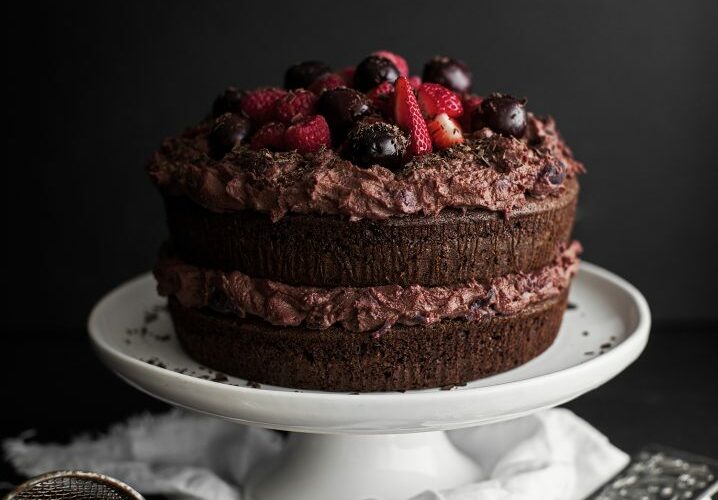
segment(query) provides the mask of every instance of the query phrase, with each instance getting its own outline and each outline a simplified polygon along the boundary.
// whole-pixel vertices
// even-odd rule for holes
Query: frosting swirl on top
[[[553,118],[539,118],[529,113],[525,138],[517,139],[496,134],[485,128],[466,136],[465,142],[439,152],[418,156],[395,172],[377,165],[363,169],[344,159],[335,150],[323,149],[315,153],[271,152],[265,149],[255,150],[239,144],[219,161],[208,156],[207,139],[209,125],[202,124],[177,137],[167,139],[150,160],[147,170],[154,182],[168,194],[187,196],[209,210],[223,212],[249,209],[267,213],[275,222],[288,213],[341,214],[353,219],[381,219],[418,213],[433,215],[448,207],[463,209],[479,208],[508,213],[525,204],[527,196],[540,197],[561,194],[564,179],[584,170],[582,164],[575,159],[558,132]]]

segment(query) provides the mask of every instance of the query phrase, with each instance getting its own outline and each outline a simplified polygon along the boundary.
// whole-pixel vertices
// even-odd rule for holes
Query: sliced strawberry
[[[394,64],[401,75],[407,77],[409,76],[409,67],[407,61],[401,56],[392,52],[384,50],[380,50],[373,53],[372,55],[382,57],[389,60]]]
[[[460,143],[464,142],[463,134],[460,126],[457,121],[449,117],[447,113],[441,113],[427,122],[427,127],[434,145],[439,149],[444,149]]]
[[[331,136],[329,127],[324,117],[320,115],[306,118],[288,127],[285,136],[285,143],[288,150],[296,149],[300,153],[317,151],[323,146],[331,146]]]
[[[285,135],[286,127],[283,123],[271,122],[264,125],[255,133],[250,142],[250,147],[253,149],[257,149],[266,148],[276,150],[281,150],[285,149]]]
[[[401,128],[410,134],[410,143],[406,153],[410,156],[427,153],[432,151],[432,144],[426,123],[423,117],[412,88],[406,77],[400,76],[395,82],[394,117],[396,124]]]
[[[427,118],[431,118],[441,113],[445,113],[451,118],[459,116],[463,113],[463,108],[460,97],[455,93],[442,85],[434,83],[424,83],[419,88],[417,92],[418,103],[422,111]]]
[[[273,118],[277,121],[288,124],[313,114],[315,109],[318,97],[312,92],[302,89],[297,89],[286,94],[275,102],[273,112]]]
[[[242,96],[240,103],[242,111],[247,115],[254,124],[263,124],[271,120],[274,106],[277,100],[284,96],[287,92],[283,89],[277,88],[263,88],[248,93]]]

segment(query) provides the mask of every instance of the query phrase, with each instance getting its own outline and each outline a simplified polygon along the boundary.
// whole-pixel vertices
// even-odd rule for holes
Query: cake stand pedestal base
[[[253,500],[317,500],[332,499],[361,500],[371,498],[386,500],[404,500],[427,489],[443,489],[470,483],[479,479],[482,474],[478,466],[451,443],[445,432],[427,432],[423,433],[370,435],[343,435],[292,433],[285,451],[273,462],[259,465],[248,488],[248,499]]]

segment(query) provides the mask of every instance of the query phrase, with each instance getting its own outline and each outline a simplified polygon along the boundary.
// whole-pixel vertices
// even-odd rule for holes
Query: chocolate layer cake
[[[584,171],[558,133],[553,119],[536,117],[525,109],[526,102],[504,94],[477,95],[470,92],[471,76],[463,62],[439,56],[426,63],[422,77],[409,76],[405,59],[383,50],[337,73],[316,60],[297,64],[287,70],[284,89],[272,87],[243,92],[231,86],[214,102],[213,115],[177,137],[167,139],[149,163],[148,172],[164,196],[170,235],[154,268],[160,293],[169,297],[169,307],[180,342],[189,355],[211,368],[261,383],[335,391],[382,391],[455,385],[509,369],[533,359],[552,343],[560,326],[570,282],[577,269],[581,246],[570,240],[579,189],[576,174]]]

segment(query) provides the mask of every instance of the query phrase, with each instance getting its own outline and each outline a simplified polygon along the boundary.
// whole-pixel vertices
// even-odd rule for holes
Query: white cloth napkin
[[[285,445],[283,435],[264,429],[242,426],[218,419],[179,410],[173,410],[165,414],[134,417],[126,423],[114,425],[107,434],[97,438],[81,437],[66,445],[30,443],[28,434],[3,442],[4,454],[20,473],[31,476],[58,469],[75,469],[96,471],[120,479],[145,494],[164,494],[181,498],[196,498],[210,500],[242,500],[241,487],[255,463],[280,453]],[[411,500],[578,500],[585,496],[628,463],[628,456],[610,444],[605,436],[567,409],[552,409],[512,421],[449,432],[450,439],[470,457],[477,461],[483,472],[482,481],[449,490],[424,492]]]

